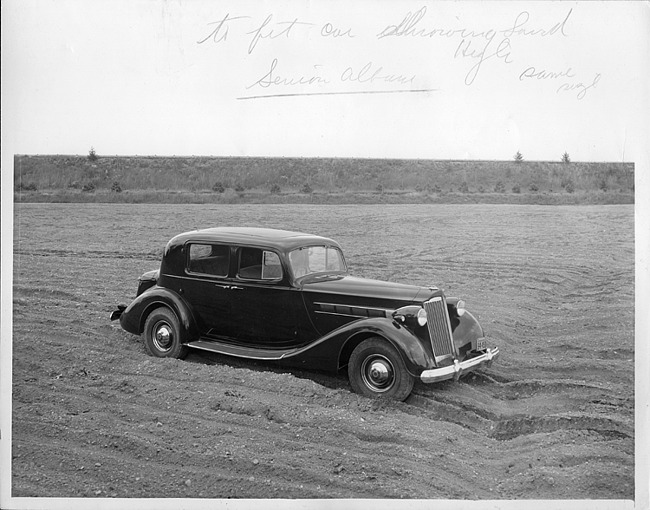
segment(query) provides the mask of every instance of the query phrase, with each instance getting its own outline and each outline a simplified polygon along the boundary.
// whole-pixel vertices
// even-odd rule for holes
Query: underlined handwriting
[[[320,64],[315,64],[307,67],[306,71],[302,73],[291,73],[278,67],[280,66],[278,58],[274,58],[268,68],[264,70],[262,76],[246,86],[246,90],[258,88],[266,89],[277,87],[286,87],[305,86],[312,88],[329,84],[333,82],[342,83],[355,83],[368,85],[383,84],[412,85],[416,78],[415,74],[408,75],[392,73],[377,63],[369,62],[359,66],[347,66],[341,65],[328,68]]]
[[[354,20],[343,16],[342,20],[311,18],[307,15],[298,16],[243,12],[219,14],[205,24],[196,40],[196,44],[237,55],[241,52],[248,56],[276,54],[260,66],[259,57],[254,61],[238,60],[238,72],[245,81],[242,86],[247,92],[261,89],[278,90],[273,96],[307,93],[334,94],[357,91],[346,87],[364,86],[368,92],[381,87],[382,92],[399,91],[431,91],[437,75],[441,74],[459,76],[462,86],[474,87],[483,82],[487,68],[491,80],[495,72],[514,85],[525,87],[533,83],[549,84],[548,90],[557,94],[572,95],[580,101],[596,87],[602,75],[593,69],[589,78],[577,73],[577,66],[564,63],[556,68],[552,64],[559,46],[571,44],[571,37],[580,27],[574,7],[562,8],[555,17],[541,16],[530,10],[515,10],[499,22],[464,21],[461,16],[441,18],[432,6],[424,5],[418,9],[403,12],[391,20],[385,16],[376,15],[377,22],[355,25]],[[546,44],[549,48],[545,65],[533,65],[531,53],[537,58],[546,51]],[[358,50],[355,41],[365,41],[365,50]],[[426,60],[433,51],[440,62]],[[390,56],[385,62],[378,63],[383,52]],[[364,59],[360,51],[373,54]]]

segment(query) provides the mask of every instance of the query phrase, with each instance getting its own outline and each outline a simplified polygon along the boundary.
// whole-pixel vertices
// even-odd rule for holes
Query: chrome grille
[[[452,357],[454,353],[454,347],[450,321],[447,308],[446,300],[442,297],[435,297],[424,303],[424,308],[427,313],[427,324],[436,361],[448,357]]]

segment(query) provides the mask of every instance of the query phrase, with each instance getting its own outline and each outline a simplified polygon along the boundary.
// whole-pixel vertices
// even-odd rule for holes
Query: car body
[[[145,348],[152,356],[182,358],[193,348],[244,358],[268,361],[301,368],[337,371],[347,368],[352,389],[363,395],[403,400],[409,396],[416,378],[426,383],[458,378],[480,366],[489,365],[499,354],[498,347],[489,348],[480,324],[459,299],[448,297],[438,287],[426,287],[361,278],[349,275],[340,244],[330,238],[290,231],[247,227],[219,227],[186,232],[167,242],[159,269],[143,274],[139,279],[136,298],[127,306],[119,305],[110,320],[119,319],[123,330],[143,336]]]

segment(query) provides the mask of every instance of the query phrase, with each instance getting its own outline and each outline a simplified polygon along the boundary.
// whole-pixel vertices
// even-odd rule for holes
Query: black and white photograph
[[[344,1],[8,0],[2,2],[2,302],[0,381],[0,505],[3,509],[124,508],[452,508],[647,509],[649,504],[649,445],[650,173],[650,10],[647,1]]]

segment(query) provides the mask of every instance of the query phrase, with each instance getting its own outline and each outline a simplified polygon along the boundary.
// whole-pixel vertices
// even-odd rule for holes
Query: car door
[[[197,242],[186,245],[186,275],[182,288],[182,295],[192,306],[194,312],[202,325],[202,336],[228,338],[236,336],[236,331],[231,320],[231,281],[230,277],[231,251],[230,246],[210,243]]]
[[[299,290],[292,287],[277,252],[260,248],[240,247],[237,251],[237,266],[232,288],[233,299],[231,303],[233,320],[237,323],[237,338],[249,345],[267,349],[287,349],[300,345],[305,339],[301,333],[304,328],[303,323],[307,319]]]

